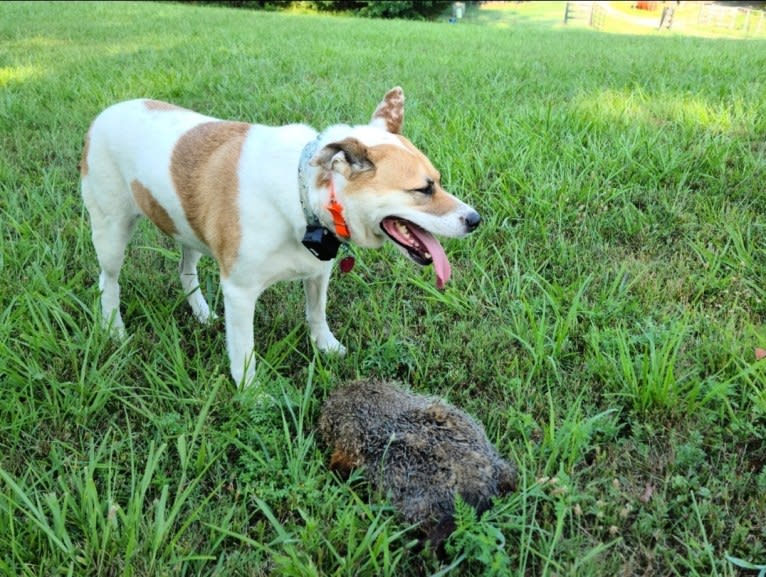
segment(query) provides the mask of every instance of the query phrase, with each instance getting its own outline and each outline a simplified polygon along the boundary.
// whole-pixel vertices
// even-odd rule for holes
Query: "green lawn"
[[[766,42],[665,35],[629,36],[522,21],[510,27],[379,21],[159,3],[2,2],[0,6],[0,574],[12,576],[322,575],[327,576],[512,575],[549,576],[744,576],[737,564],[766,565],[766,362],[754,361],[754,350],[766,342]],[[433,288],[433,269],[418,269],[390,245],[379,251],[357,251],[357,266],[349,275],[335,273],[329,300],[330,323],[350,351],[342,360],[315,354],[308,342],[300,283],[275,286],[258,302],[255,323],[259,378],[278,406],[265,411],[252,391],[235,391],[228,374],[222,323],[200,328],[189,312],[177,279],[178,248],[147,225],[139,227],[123,271],[123,315],[131,339],[115,344],[99,329],[97,266],[79,193],[77,167],[84,133],[93,117],[111,102],[143,96],[169,100],[211,115],[265,123],[306,122],[318,128],[337,122],[365,122],[386,89],[400,84],[408,97],[405,132],[440,168],[446,186],[482,212],[483,226],[466,240],[444,240],[454,276],[443,293]],[[383,496],[370,493],[358,477],[343,482],[326,470],[328,454],[313,433],[321,402],[340,382],[373,375],[407,382],[417,391],[441,395],[482,420],[490,438],[519,468],[519,489],[479,521],[462,509],[448,565],[416,550],[413,530],[401,524]],[[202,287],[220,314],[222,307],[215,266],[203,260]]]
[[[489,2],[481,4],[468,4],[461,23],[474,24],[502,28],[508,28],[518,26],[526,27],[531,25],[545,27],[559,26],[563,24],[566,2],[550,1],[548,2]]]
[[[736,3],[728,7],[725,2],[717,2],[715,6],[702,6],[702,2],[683,2],[675,6],[671,29],[658,30],[663,10],[669,3],[657,2],[653,10],[638,9],[635,1],[622,1],[595,2],[590,6],[575,2],[571,3],[551,1],[511,2],[488,2],[468,4],[462,23],[508,29],[520,26],[526,28],[534,26],[548,28],[586,28],[594,25],[599,31],[618,34],[668,36],[679,35],[715,38],[755,38],[766,39],[766,13],[762,7],[750,8],[743,6],[737,9]],[[727,9],[727,13],[737,13],[732,17],[701,18],[704,13],[716,12],[719,7]],[[581,7],[572,9],[572,18],[565,24],[564,19],[567,4]]]

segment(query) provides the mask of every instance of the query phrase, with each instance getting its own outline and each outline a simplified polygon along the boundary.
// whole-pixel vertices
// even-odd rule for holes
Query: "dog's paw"
[[[103,327],[109,334],[112,339],[119,341],[125,341],[127,337],[127,332],[121,318],[116,317],[107,322],[102,322]]]
[[[235,394],[234,401],[239,405],[247,410],[249,414],[249,419],[251,424],[258,424],[266,422],[273,418],[273,412],[279,408],[279,402],[274,396],[267,392],[261,384],[255,382],[243,388],[239,388]]]
[[[339,356],[345,356],[347,352],[347,350],[345,346],[344,346],[339,342],[337,342],[337,346],[333,348],[327,350],[326,352],[338,355]]]
[[[328,335],[330,336],[323,339],[316,339],[315,343],[317,347],[321,352],[343,356],[346,354],[347,350],[333,335]]]
[[[218,319],[218,315],[214,312],[207,309],[203,310],[192,312],[196,320],[201,324],[205,325],[210,324],[214,322]]]
[[[199,291],[194,291],[187,299],[192,311],[192,313],[195,319],[200,323],[204,325],[214,322],[218,318],[215,312],[211,311],[206,300],[202,296]]]

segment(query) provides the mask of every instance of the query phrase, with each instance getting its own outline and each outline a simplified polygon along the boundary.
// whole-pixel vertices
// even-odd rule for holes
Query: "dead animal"
[[[364,476],[374,488],[387,496],[406,522],[418,524],[425,537],[440,556],[444,556],[443,543],[455,529],[454,508],[456,495],[475,508],[479,514],[491,507],[493,498],[504,495],[515,489],[516,469],[501,457],[487,438],[483,427],[468,414],[438,398],[418,395],[392,383],[378,380],[358,380],[334,390],[322,406],[319,422],[319,431],[323,440],[332,450],[330,468],[344,474],[357,467],[363,467]]]

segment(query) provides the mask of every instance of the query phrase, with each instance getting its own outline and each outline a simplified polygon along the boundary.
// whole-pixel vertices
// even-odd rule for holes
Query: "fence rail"
[[[690,31],[696,28],[701,32],[712,31],[732,35],[748,37],[766,35],[766,10],[716,4],[709,2],[699,2],[699,11],[695,12],[696,8],[681,10],[673,3],[664,6],[660,15],[655,9],[657,29],[674,29]],[[564,24],[578,23],[601,29],[608,28],[611,20],[630,21],[631,17],[627,15],[618,16],[614,9],[601,2],[587,1],[571,1],[565,3]],[[635,25],[652,26],[651,17],[635,18]],[[647,2],[646,5],[658,3]]]

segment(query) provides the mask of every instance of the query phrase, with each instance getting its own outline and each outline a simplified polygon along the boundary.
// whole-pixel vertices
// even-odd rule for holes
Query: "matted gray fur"
[[[393,383],[376,380],[359,380],[341,387],[332,392],[322,407],[319,422],[319,430],[323,440],[332,450],[330,468],[345,473],[356,467],[363,467],[365,478],[378,490],[389,497],[393,505],[408,523],[417,523],[438,553],[443,554],[442,544],[454,529],[454,502],[457,494],[480,513],[491,507],[493,497],[505,495],[515,488],[516,469],[501,457],[487,438],[483,427],[471,416],[438,398],[415,394]]]

